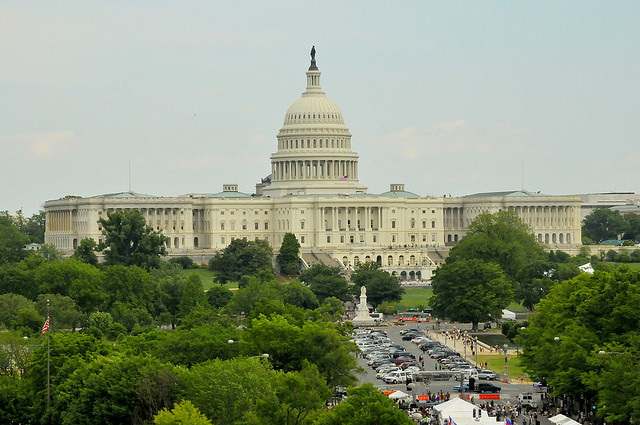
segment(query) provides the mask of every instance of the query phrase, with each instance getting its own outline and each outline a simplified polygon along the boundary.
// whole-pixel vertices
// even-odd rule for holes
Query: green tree
[[[167,410],[167,408],[162,409],[154,418],[154,425],[213,425],[213,423],[204,415],[188,400],[183,400],[182,402],[175,404],[172,410]]]
[[[327,266],[319,264],[315,264],[300,274],[300,281],[308,285],[311,290],[316,296],[321,304],[326,298],[334,297],[346,302],[351,299],[350,288],[340,268]]]
[[[626,239],[632,240],[636,242],[640,242],[640,215],[638,214],[629,212],[622,215],[625,221],[626,221],[627,225],[623,238]]]
[[[215,286],[207,290],[206,294],[207,300],[210,306],[214,308],[219,309],[225,307],[229,303],[233,296],[233,292],[224,287],[219,286]]]
[[[371,303],[374,308],[383,302],[396,302],[401,300],[405,291],[396,278],[392,276],[387,272],[381,269],[379,264],[375,262],[365,262],[357,265],[354,272],[350,277],[354,284],[352,289],[354,295],[359,296],[362,286],[365,286],[367,290],[367,300]]]
[[[6,211],[0,214],[0,265],[18,262],[27,256],[28,252],[23,249],[29,240],[28,236],[22,233],[14,223],[8,213]]]
[[[229,360],[222,360],[216,359],[195,365],[190,369],[183,369],[179,377],[182,397],[188,400],[214,423],[219,425],[241,423],[248,417],[254,415],[258,408],[259,403],[264,410],[264,405],[277,406],[278,402],[275,392],[275,385],[277,381],[277,373],[268,367],[264,361],[258,358],[236,358]]]
[[[605,208],[597,208],[583,219],[582,226],[582,235],[598,243],[610,239],[616,239],[626,231],[628,224],[619,211]]]
[[[534,237],[529,226],[523,223],[514,211],[501,211],[494,214],[485,213],[478,215],[470,225],[466,236],[452,248],[445,264],[452,263],[459,259],[475,259],[498,264],[508,280],[515,283],[513,295],[517,301],[537,301],[539,295],[531,284],[533,280],[543,278],[548,271],[553,267],[548,259],[548,255]],[[526,307],[533,308],[533,304]]]
[[[246,287],[240,288],[234,292],[233,297],[226,308],[229,312],[236,314],[250,314],[255,305],[259,303],[262,299],[283,300],[282,285],[276,281],[261,282],[260,279],[254,277],[250,279]]]
[[[35,302],[31,301],[20,295],[11,294],[0,295],[0,323],[10,330],[20,330],[23,334],[28,336],[37,334],[44,323],[45,317],[38,313]]]
[[[56,395],[54,399],[53,414],[54,421],[63,424],[103,424],[118,423],[139,424],[148,423],[162,409],[172,405],[177,398],[177,378],[172,366],[163,364],[158,360],[150,357],[113,355],[100,356],[86,362],[81,363],[74,373],[57,387]]]
[[[512,286],[505,277],[499,265],[476,259],[467,260],[459,258],[457,261],[445,264],[437,269],[432,280],[433,292],[430,302],[436,316],[460,322],[471,322],[474,331],[478,330],[478,323],[482,321],[495,320],[501,317],[502,309],[507,306],[513,295]]]
[[[222,284],[232,281],[239,281],[242,276],[247,275],[253,275],[264,269],[272,270],[272,259],[273,255],[271,247],[265,240],[247,241],[243,239],[234,239],[225,249],[209,261],[209,268],[216,271],[216,277]]]
[[[400,425],[404,424],[409,425],[415,423],[407,415],[407,414],[396,407],[395,403],[377,389],[372,384],[368,383],[359,387],[349,388],[347,399],[343,402],[337,405],[330,411],[319,417],[315,424],[318,425]]]
[[[554,395],[566,395],[587,400],[596,399],[599,407],[598,414],[608,421],[628,422],[640,401],[637,362],[626,360],[640,358],[640,341],[637,330],[640,326],[640,317],[637,313],[640,309],[640,272],[621,267],[612,272],[597,272],[593,275],[581,274],[573,279],[555,284],[545,299],[541,301],[527,328],[521,332],[520,344],[524,347],[523,363],[529,373],[536,378],[544,377],[554,391]],[[607,352],[617,352],[625,354],[605,358],[597,353],[601,350]],[[623,390],[625,397],[619,397]]]
[[[44,210],[41,210],[37,213],[36,213],[26,220],[22,220],[20,227],[20,231],[29,237],[29,241],[32,243],[36,243],[43,244],[44,240],[45,229],[46,213]]]
[[[60,251],[53,245],[49,244],[43,244],[39,250],[38,250],[36,254],[42,256],[46,261],[51,262],[58,262],[64,260],[64,254]]]
[[[107,219],[100,217],[99,222],[103,228],[102,232],[105,237],[105,261],[107,265],[122,265],[127,266],[134,265],[148,269],[160,267],[160,257],[166,254],[165,242],[169,239],[160,233],[155,231],[148,225],[140,212],[136,210],[130,211],[109,213]]]
[[[33,343],[29,338],[25,339],[21,333],[16,331],[2,331],[0,335],[0,375],[5,375],[15,377],[22,377],[26,372],[31,355],[33,351]],[[3,410],[0,407],[0,412]],[[0,418],[2,417],[0,413]]]
[[[78,309],[74,300],[70,297],[56,294],[40,294],[37,299],[37,309],[41,316],[46,316],[47,312],[47,301],[49,301],[49,309],[51,320],[50,326],[53,331],[68,329],[75,330],[82,320],[83,315]]]
[[[306,286],[295,280],[282,286],[283,300],[285,303],[294,305],[306,309],[314,309],[319,307],[319,303],[315,294]]]
[[[93,238],[85,238],[80,241],[80,243],[77,248],[76,248],[72,257],[83,263],[89,264],[94,266],[98,266],[98,259],[96,253],[98,246]]]
[[[281,273],[288,275],[298,274],[300,267],[300,262],[299,255],[300,245],[295,235],[292,233],[287,232],[284,236],[277,258]]]

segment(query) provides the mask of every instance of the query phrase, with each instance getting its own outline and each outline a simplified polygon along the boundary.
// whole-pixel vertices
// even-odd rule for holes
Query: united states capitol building
[[[348,268],[362,261],[376,261],[392,274],[408,279],[429,278],[433,270],[446,259],[449,248],[462,238],[473,219],[481,213],[514,210],[532,230],[536,239],[552,248],[573,251],[578,248],[581,240],[580,198],[576,196],[552,196],[520,190],[474,194],[456,198],[422,196],[406,190],[404,184],[394,182],[386,193],[370,194],[358,178],[358,154],[352,150],[351,134],[345,125],[341,109],[321,91],[320,76],[313,49],[311,64],[306,73],[306,90],[285,113],[283,124],[277,136],[277,151],[271,155],[271,174],[259,181],[253,194],[239,192],[237,184],[222,184],[222,192],[168,197],[126,192],[79,198],[53,200],[45,202],[46,220],[45,242],[63,251],[73,251],[83,238],[93,238],[99,243],[103,237],[98,219],[114,211],[139,210],[145,218],[148,225],[168,237],[167,248],[170,255],[186,255],[203,259],[211,256],[237,238],[267,240],[277,251],[286,232],[294,233],[300,242],[303,260],[308,264],[319,262]]]

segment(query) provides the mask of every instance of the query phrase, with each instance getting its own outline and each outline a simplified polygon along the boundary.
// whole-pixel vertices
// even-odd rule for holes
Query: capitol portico
[[[114,211],[139,210],[149,226],[169,237],[167,248],[172,255],[212,255],[236,238],[265,239],[277,250],[286,232],[297,235],[306,263],[319,262],[347,267],[362,261],[376,261],[391,273],[408,278],[427,278],[446,257],[449,248],[463,237],[470,223],[479,213],[513,210],[530,226],[537,240],[555,249],[574,250],[581,241],[580,218],[580,198],[576,196],[552,196],[520,190],[477,194],[460,197],[424,197],[405,190],[404,184],[392,183],[388,192],[371,195],[358,179],[358,154],[352,150],[351,136],[339,107],[322,92],[314,49],[310,66],[306,73],[306,90],[285,114],[283,125],[277,136],[277,151],[271,155],[271,174],[259,181],[253,194],[239,192],[236,184],[224,184],[222,192],[165,197],[126,192],[87,197],[69,197],[45,202],[46,220],[45,242],[65,251],[72,251],[83,238],[93,238],[99,243],[103,237],[98,219]]]

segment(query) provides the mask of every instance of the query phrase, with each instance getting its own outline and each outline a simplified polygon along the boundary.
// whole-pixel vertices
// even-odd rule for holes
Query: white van
[[[383,313],[379,313],[375,312],[369,314],[371,318],[375,320],[376,322],[380,322],[386,320],[384,319],[384,315]]]
[[[384,382],[388,384],[395,383],[393,384],[402,383],[406,383],[408,379],[412,380],[412,373],[404,371],[394,371],[389,373],[383,377]]]
[[[538,408],[537,407],[537,402],[535,401],[534,394],[530,392],[523,392],[525,393],[520,393],[518,396],[518,400],[520,404],[524,407]]]

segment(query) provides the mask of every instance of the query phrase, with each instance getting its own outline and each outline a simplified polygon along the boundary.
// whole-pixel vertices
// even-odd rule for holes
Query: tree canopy
[[[266,240],[249,241],[242,239],[234,239],[228,246],[209,261],[209,269],[216,271],[216,276],[220,283],[224,284],[230,281],[238,281],[244,276],[250,276],[264,269],[272,270],[272,262],[273,254],[272,249]]]
[[[288,275],[298,274],[300,267],[299,253],[300,245],[295,235],[291,233],[285,233],[277,258],[281,273]]]
[[[351,297],[349,285],[345,278],[341,268],[327,266],[320,264],[315,264],[300,273],[300,281],[308,285],[311,290],[316,296],[321,304],[326,298],[334,297],[343,301],[348,301]]]
[[[475,259],[494,263],[499,265],[506,279],[515,284],[513,293],[515,300],[523,302],[531,309],[546,292],[541,292],[540,286],[532,286],[532,280],[543,278],[548,271],[553,268],[543,247],[533,236],[529,227],[523,223],[515,212],[509,211],[501,211],[494,214],[485,213],[478,215],[470,225],[466,236],[452,248],[445,264],[450,264],[460,259]]]
[[[361,287],[365,285],[367,292],[367,300],[371,303],[374,308],[383,302],[391,302],[400,301],[405,291],[397,280],[387,272],[381,269],[379,264],[375,262],[366,262],[356,265],[355,270],[351,275],[351,279],[354,284],[352,288],[352,295],[360,295]]]
[[[106,265],[122,265],[126,266],[133,265],[148,269],[160,267],[160,257],[166,254],[165,242],[167,238],[147,225],[145,219],[139,211],[133,210],[112,213],[108,213],[108,219],[100,218],[99,222],[103,228],[102,232],[105,237],[104,248]]]
[[[546,298],[539,303],[536,313],[531,317],[529,326],[521,333],[520,343],[524,348],[523,363],[529,373],[539,379],[545,379],[556,394],[562,394],[596,401],[599,408],[598,414],[608,422],[613,421],[628,423],[640,406],[640,374],[638,370],[640,339],[637,331],[640,325],[640,272],[621,267],[613,272],[597,272],[593,275],[583,274],[553,286]],[[612,354],[599,355],[599,351]]]
[[[482,321],[493,321],[502,317],[502,309],[506,307],[512,298],[512,287],[505,277],[499,265],[476,259],[460,259],[454,262],[446,263],[437,269],[432,279],[433,295],[430,300],[430,304],[436,316],[459,322],[471,322],[474,331],[478,329],[478,323]]]

